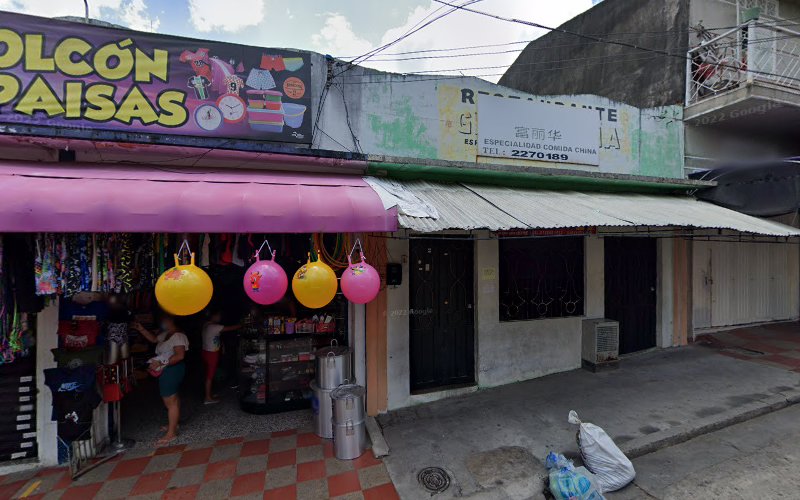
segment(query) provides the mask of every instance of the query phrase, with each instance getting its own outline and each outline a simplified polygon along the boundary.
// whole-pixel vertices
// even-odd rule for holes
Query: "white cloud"
[[[221,0],[189,0],[190,20],[195,29],[201,32],[207,32],[216,30],[230,32],[237,32],[244,28],[257,25],[265,18],[265,0],[237,0],[233,2]]]
[[[123,7],[120,16],[122,23],[128,27],[135,30],[156,32],[160,25],[160,19],[155,16],[150,16],[147,10],[144,0],[131,0],[128,4]]]
[[[344,15],[337,13],[328,13],[324,25],[319,32],[311,36],[312,43],[316,50],[334,55],[356,55],[364,53],[368,51],[372,48],[372,44],[365,39],[358,36],[353,30],[349,21]]]
[[[456,11],[415,33],[384,51],[386,53],[503,43],[533,39],[544,34],[543,30],[519,24],[493,19],[466,11]],[[400,56],[379,55],[367,61],[363,65],[387,71],[402,72],[428,71],[470,67],[499,66],[504,67],[458,72],[440,71],[444,74],[457,75],[461,73],[471,75],[502,73],[517,58],[518,52],[461,57],[382,62],[378,60],[431,55],[449,55],[461,53],[492,52],[524,48],[524,44],[509,46],[466,50],[448,53],[415,54]],[[591,0],[561,0],[557,2],[540,2],[512,0],[495,0],[475,4],[474,9],[508,17],[532,21],[551,27],[557,26],[591,7]],[[446,11],[448,7],[432,0],[429,5],[418,7],[410,13],[403,24],[387,31],[378,45],[382,45],[398,38],[428,16],[428,20]],[[348,50],[330,53],[348,55],[354,53]],[[483,77],[491,81],[497,81],[500,75]],[[364,54],[369,48],[354,52]],[[444,7],[434,14],[439,7]]]
[[[0,0],[0,9],[47,17],[71,16],[84,17],[84,5],[82,1],[78,0]],[[91,17],[96,18],[102,17],[103,10],[107,9],[112,10],[118,10],[123,2],[120,0],[89,0],[89,12]]]

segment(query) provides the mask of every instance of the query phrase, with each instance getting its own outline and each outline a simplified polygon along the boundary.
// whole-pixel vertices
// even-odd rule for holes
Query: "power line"
[[[461,5],[455,5],[442,0],[433,0],[435,2],[450,6],[457,9],[508,22],[525,25],[553,32],[553,31],[577,37],[604,43],[626,47],[670,57],[679,58],[683,60],[692,60],[685,55],[673,53],[663,50],[640,46],[634,43],[598,38],[593,36],[575,32],[561,28],[556,28],[550,27],[531,21],[527,21],[514,18],[510,18],[487,12],[474,9]],[[755,70],[748,70],[748,73],[781,78],[800,82],[800,78],[793,77]],[[720,63],[716,66],[737,70],[741,69],[734,66]]]
[[[620,63],[643,59],[641,58],[632,57],[632,54],[612,54],[609,55],[543,60],[532,62],[519,62],[515,64],[516,67],[527,66],[551,65],[568,62],[581,61],[601,61],[604,63],[609,59],[615,59],[609,63]],[[428,70],[420,70],[408,73],[408,75],[438,73],[454,71],[468,71],[507,68],[507,64],[502,65],[448,68],[440,68]],[[753,45],[757,43],[773,42],[775,38],[751,40],[747,42]],[[575,66],[561,66],[557,67],[546,68],[544,71],[574,67]],[[360,75],[352,75],[353,78],[367,78],[375,75],[367,74]],[[717,47],[734,46],[739,44],[735,42],[731,44],[718,44]],[[657,56],[645,58],[646,59],[651,59]]]
[[[464,56],[479,56],[499,54],[509,52],[517,52],[515,51],[501,51],[497,52],[491,51],[480,53],[444,55],[440,56],[431,56],[427,57],[423,56],[411,58],[401,59],[373,60],[372,63],[383,62],[389,62],[409,60],[417,60],[458,58]],[[530,63],[516,63],[516,66],[525,66],[546,63],[552,63],[570,61],[604,59],[625,57],[619,54],[612,54],[610,55],[602,55],[573,58],[559,59],[552,59]],[[761,38],[754,40],[748,40],[746,45],[754,45],[760,43],[766,43],[797,37],[780,37]],[[715,43],[713,45],[719,48],[735,47],[743,42],[733,41],[729,43]],[[429,73],[438,71],[467,70],[473,68],[454,68],[452,69],[413,71],[413,73]],[[508,67],[508,64],[488,67],[485,66],[480,68],[495,68]],[[710,43],[707,47],[711,47]]]
[[[457,10],[456,6],[450,5],[450,10],[423,23],[434,14],[442,9],[442,6],[426,16],[405,33],[396,39],[382,46],[372,50],[350,61],[350,65],[334,77],[348,71],[356,64],[362,63],[375,55],[407,38],[413,34],[421,30]],[[474,4],[483,0],[466,0],[462,5],[464,6]]]
[[[385,56],[389,57],[394,56],[430,53],[448,52],[481,48],[501,47],[514,45],[529,44],[537,39],[528,39],[516,41],[499,43],[453,47],[447,48],[417,50],[386,53],[382,53],[381,57]],[[699,30],[691,26],[689,29],[683,30],[644,31],[636,32],[623,32],[591,33],[592,36],[624,36],[657,37],[663,37],[681,34],[694,33]],[[798,17],[760,23],[761,26],[771,27],[790,26],[800,26],[796,20],[800,20],[800,15]],[[571,44],[557,44],[539,48],[540,50],[567,47],[574,47],[584,45],[579,43]],[[706,30],[712,32],[716,31],[734,29],[742,25],[736,25],[734,26],[729,26],[707,27]],[[350,59],[359,57],[361,56],[336,56],[337,59]],[[605,41],[596,41],[593,43],[605,43]],[[377,59],[369,58],[374,62],[381,59]]]
[[[439,77],[430,77],[416,79],[400,80],[392,80],[391,83],[407,83],[425,81],[443,80],[458,79],[470,77],[501,76],[506,73],[486,73],[482,74],[460,75],[443,75]],[[549,67],[537,71],[551,71],[578,68],[608,64],[604,61],[591,62],[571,65]],[[646,54],[624,56],[620,57],[620,62],[639,62],[647,60],[652,60],[661,57],[660,55]],[[384,78],[379,79],[363,80],[357,81],[345,80],[341,83],[348,84],[368,84],[387,83],[388,80]],[[448,70],[435,70],[435,72],[444,71],[461,71],[503,68],[507,66],[483,66],[485,67],[459,68]],[[421,71],[416,73],[403,75],[407,77],[413,77],[425,72]],[[382,76],[380,75],[353,75],[354,78],[361,77]],[[554,62],[538,62],[529,65],[551,64]]]

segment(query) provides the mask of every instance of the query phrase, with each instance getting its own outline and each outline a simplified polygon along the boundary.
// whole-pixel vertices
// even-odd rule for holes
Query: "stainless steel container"
[[[342,424],[348,421],[357,422],[362,422],[365,418],[365,410],[364,405],[365,387],[353,384],[346,384],[338,387],[331,392],[330,396],[333,403],[333,416],[335,424]]]
[[[315,434],[323,438],[329,439],[333,438],[333,411],[331,395],[331,389],[323,389],[318,386],[316,381],[312,381],[310,385],[312,392],[312,418]]]
[[[334,389],[346,381],[353,380],[352,373],[352,361],[351,351],[346,347],[335,345],[320,349],[315,352],[316,362],[316,380],[320,388],[327,389]]]
[[[334,425],[334,451],[336,458],[344,460],[349,460],[357,458],[364,453],[367,447],[367,435],[364,421],[356,422],[350,420]]]

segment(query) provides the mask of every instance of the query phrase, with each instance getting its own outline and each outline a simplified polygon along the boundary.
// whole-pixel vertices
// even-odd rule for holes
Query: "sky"
[[[450,9],[434,0],[301,0],[286,3],[275,0],[88,0],[91,17],[138,30],[268,47],[298,48],[350,59],[395,40],[424,19],[431,19]],[[494,82],[514,60],[525,43],[440,52],[405,54],[396,53],[526,41],[541,36],[545,31],[520,24],[496,20],[465,11],[456,11],[440,19],[366,61],[363,65],[387,71],[477,75]],[[469,6],[475,9],[555,27],[591,7],[593,0],[479,0]],[[83,0],[0,0],[0,10],[52,17],[68,15],[83,16]],[[462,3],[468,0],[446,0],[453,3]]]

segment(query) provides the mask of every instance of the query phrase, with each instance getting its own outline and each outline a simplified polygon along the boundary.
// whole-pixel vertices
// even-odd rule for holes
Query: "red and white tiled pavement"
[[[356,460],[345,461],[334,458],[332,442],[321,439],[308,430],[285,431],[154,449],[133,449],[72,481],[66,468],[39,469],[0,477],[0,499],[13,498],[78,500],[127,498],[138,499],[220,499],[231,498],[297,500],[330,498],[344,499],[389,500],[399,498],[383,463],[369,450]]]

